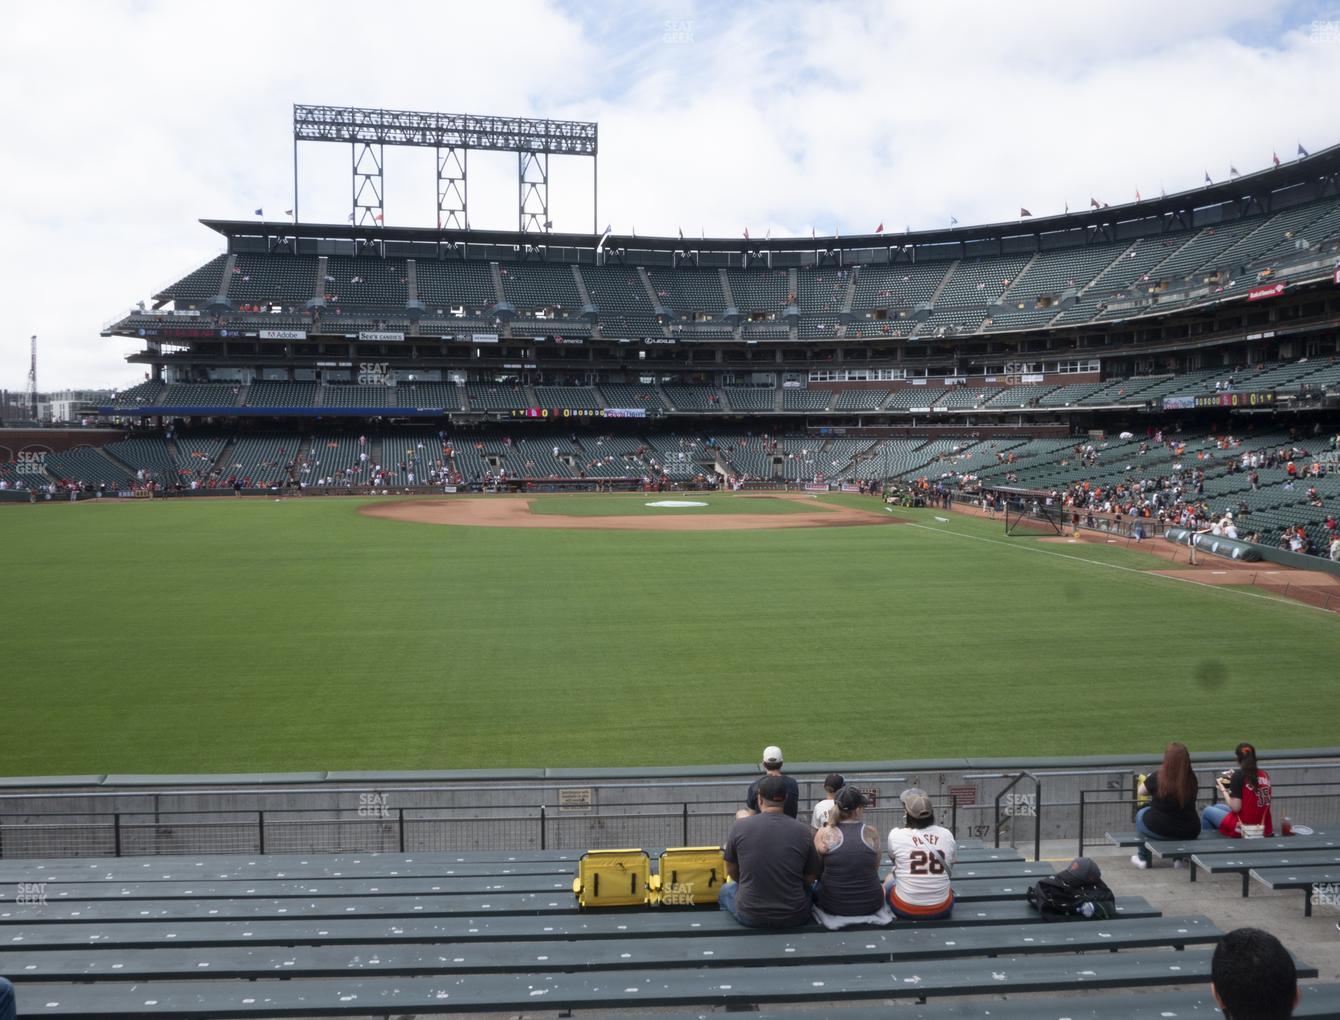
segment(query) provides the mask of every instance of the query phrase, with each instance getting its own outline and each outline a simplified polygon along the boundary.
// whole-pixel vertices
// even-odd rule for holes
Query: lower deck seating
[[[106,485],[113,488],[130,484],[132,477],[131,473],[100,451],[92,448],[82,448],[63,452],[47,454],[45,464],[46,474],[65,483],[87,485]]]
[[[1209,874],[1236,874],[1240,876],[1242,896],[1247,897],[1252,879],[1269,889],[1300,889],[1304,891],[1305,915],[1311,917],[1313,892],[1316,886],[1340,882],[1340,834],[1317,832],[1307,836],[1280,836],[1248,840],[1224,838],[1216,832],[1205,832],[1196,840],[1148,840],[1136,832],[1108,833],[1108,841],[1119,846],[1145,846],[1154,858],[1188,864],[1189,881],[1196,881],[1198,872]]]
[[[960,900],[951,921],[894,923],[886,928],[829,932],[815,925],[780,933],[746,929],[718,909],[578,910],[569,884],[578,854],[557,852],[229,856],[0,861],[0,881],[46,881],[52,891],[45,906],[0,904],[0,971],[15,980],[22,1015],[59,1018],[372,1016],[507,1011],[626,1010],[678,1006],[748,1008],[762,1002],[812,1006],[791,1016],[865,1016],[867,1003],[906,999],[913,1016],[1050,1016],[1054,999],[1029,998],[1033,993],[1101,989],[1183,989],[1148,994],[1159,1005],[1202,1001],[1212,948],[1222,933],[1202,915],[1164,917],[1143,899],[1122,897],[1115,920],[1071,925],[1044,923],[1022,897],[1029,883],[1052,866],[1023,861],[1013,852],[965,846],[954,878]],[[1115,996],[1090,999],[1101,1012],[1060,1015],[1125,1016]],[[1004,995],[1010,1001],[966,1004],[959,997]],[[1316,992],[1315,1004],[1337,1003],[1334,986]],[[1317,975],[1304,963],[1301,977]]]

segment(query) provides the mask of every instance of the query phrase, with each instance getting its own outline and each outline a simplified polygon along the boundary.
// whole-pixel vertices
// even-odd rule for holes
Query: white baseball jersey
[[[938,825],[931,825],[923,829],[895,828],[891,830],[888,839],[888,848],[895,872],[895,887],[898,900],[909,906],[932,907],[943,903],[950,895],[950,874],[956,859],[956,841],[948,829]]]
[[[812,814],[812,827],[816,829],[822,828],[826,823],[830,812],[834,809],[835,803],[832,798],[828,798],[817,803],[813,809]]]

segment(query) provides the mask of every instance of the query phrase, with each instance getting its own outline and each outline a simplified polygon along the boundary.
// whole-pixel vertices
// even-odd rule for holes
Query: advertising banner
[[[1283,293],[1287,286],[1287,282],[1279,282],[1269,285],[1251,288],[1248,292],[1247,301],[1254,301],[1276,297]]]

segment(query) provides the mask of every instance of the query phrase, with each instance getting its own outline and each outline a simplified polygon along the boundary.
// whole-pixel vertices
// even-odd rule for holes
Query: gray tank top
[[[823,866],[817,904],[826,913],[847,916],[864,916],[878,912],[884,904],[883,889],[877,873],[878,851],[868,846],[862,838],[862,830],[865,824],[861,821],[847,821],[838,825],[843,837],[841,845],[823,856]]]

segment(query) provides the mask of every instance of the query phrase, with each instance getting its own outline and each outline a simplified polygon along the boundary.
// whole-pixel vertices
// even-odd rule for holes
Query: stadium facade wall
[[[127,432],[120,429],[40,429],[0,428],[0,461],[11,460],[20,452],[37,451],[63,452],[85,446],[100,447],[126,438]]]

